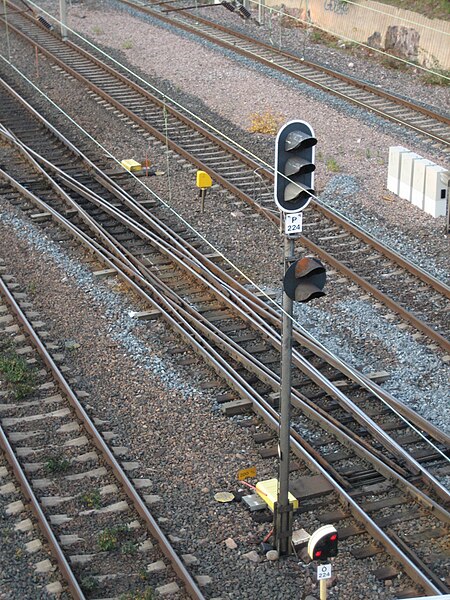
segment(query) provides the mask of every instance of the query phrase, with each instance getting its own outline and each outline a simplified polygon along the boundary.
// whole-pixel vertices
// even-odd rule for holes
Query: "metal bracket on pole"
[[[293,511],[293,506],[291,502],[286,506],[281,507],[275,502],[274,509],[274,535],[276,542],[276,549],[280,555],[289,555],[291,551],[292,545]]]

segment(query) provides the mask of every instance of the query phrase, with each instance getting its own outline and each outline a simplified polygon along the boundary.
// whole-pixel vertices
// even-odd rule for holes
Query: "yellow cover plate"
[[[139,170],[142,168],[141,164],[136,161],[132,159],[126,159],[128,160],[123,160],[121,161],[121,165],[127,170],[131,172]]]
[[[268,504],[269,508],[273,511],[275,502],[277,502],[278,496],[278,481],[275,477],[275,479],[261,481],[256,484],[256,491],[261,498]],[[293,506],[294,510],[298,508],[298,501],[289,491],[288,497],[290,502]]]

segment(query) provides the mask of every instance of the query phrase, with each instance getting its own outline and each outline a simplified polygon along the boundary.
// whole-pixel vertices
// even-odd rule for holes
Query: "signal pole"
[[[293,301],[283,290],[282,348],[281,358],[280,420],[279,455],[279,492],[276,510],[275,523],[275,532],[276,548],[280,555],[286,555],[290,553],[292,534],[293,508],[288,496],[289,492],[290,435],[290,419],[292,367],[292,329]],[[285,235],[284,242],[284,273],[286,272],[290,264],[294,259],[295,240]]]
[[[62,40],[67,40],[67,5],[66,0],[60,0],[60,19],[61,23],[60,27]]]

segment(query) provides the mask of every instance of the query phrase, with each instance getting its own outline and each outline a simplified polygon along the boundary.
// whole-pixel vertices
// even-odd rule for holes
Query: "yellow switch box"
[[[123,160],[121,161],[121,165],[127,170],[131,172],[138,171],[142,169],[142,165],[136,161],[132,159],[126,159],[128,160]]]
[[[209,174],[203,171],[198,170],[196,176],[196,186],[199,188],[203,189],[208,188],[212,186],[212,180]]]
[[[256,491],[261,498],[267,503],[269,508],[273,511],[274,509],[274,505],[278,499],[278,480],[276,479],[267,480],[261,481],[256,484]],[[289,492],[288,495],[289,502],[293,505],[294,510],[297,509],[299,504],[297,499]]]

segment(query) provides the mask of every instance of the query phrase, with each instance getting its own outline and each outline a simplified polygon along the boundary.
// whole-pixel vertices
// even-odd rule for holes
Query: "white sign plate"
[[[323,564],[317,566],[317,580],[321,580],[330,579],[331,577],[331,564]]]
[[[297,213],[285,213],[285,235],[291,237],[300,235],[302,232],[302,225],[303,215],[301,211]]]

